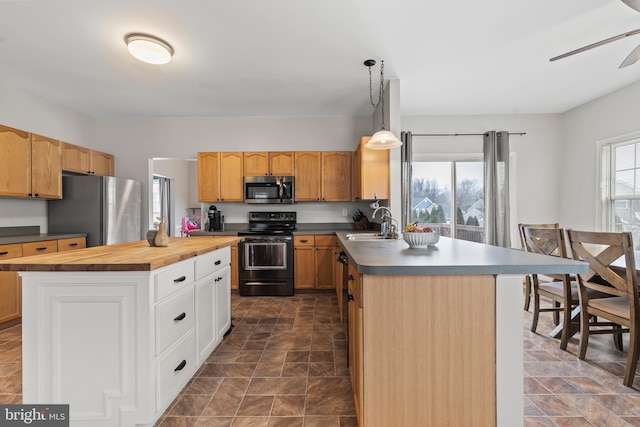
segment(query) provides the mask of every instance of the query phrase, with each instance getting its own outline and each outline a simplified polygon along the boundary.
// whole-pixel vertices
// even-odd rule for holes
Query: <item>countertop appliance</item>
[[[141,185],[138,181],[107,176],[64,176],[62,178],[63,199],[47,201],[48,233],[87,233],[87,247],[106,245],[141,240]]]
[[[215,205],[210,205],[208,212],[208,232],[215,231],[222,231],[222,218],[221,211],[219,211]]]
[[[292,176],[246,176],[244,179],[244,203],[251,203],[278,204],[289,204],[294,203],[294,198],[295,178]]]
[[[238,258],[239,266],[239,295],[244,296],[289,296],[294,294],[293,232],[296,228],[296,212],[249,212],[249,229],[238,232],[238,236],[245,237],[244,241],[239,244]]]

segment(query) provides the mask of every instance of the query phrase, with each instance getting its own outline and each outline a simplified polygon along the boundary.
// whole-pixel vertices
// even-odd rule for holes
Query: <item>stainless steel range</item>
[[[249,229],[237,233],[246,239],[239,244],[239,295],[244,296],[289,296],[294,294],[294,267],[293,244],[293,232],[296,228],[296,212],[249,212]]]

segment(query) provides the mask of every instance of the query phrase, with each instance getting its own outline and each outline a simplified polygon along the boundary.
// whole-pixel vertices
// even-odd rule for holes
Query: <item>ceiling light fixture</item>
[[[402,142],[390,131],[385,130],[384,88],[384,60],[381,61],[380,72],[380,84],[378,101],[374,104],[372,92],[372,72],[371,68],[377,63],[374,59],[369,59],[364,62],[364,65],[368,67],[369,75],[369,84],[370,100],[371,104],[375,110],[381,101],[381,114],[382,118],[381,123],[381,130],[375,133],[365,146],[366,148],[373,149],[389,149],[398,147],[402,145]]]
[[[174,49],[168,43],[161,39],[151,35],[140,33],[130,33],[125,35],[124,39],[130,53],[139,60],[147,63],[159,65],[169,63],[174,53]]]

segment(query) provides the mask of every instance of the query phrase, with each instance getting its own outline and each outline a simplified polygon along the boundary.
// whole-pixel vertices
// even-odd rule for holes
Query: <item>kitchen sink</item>
[[[356,234],[347,234],[346,237],[347,240],[364,241],[376,240],[374,241],[382,240],[394,240],[389,238],[388,238],[378,233],[358,233]]]

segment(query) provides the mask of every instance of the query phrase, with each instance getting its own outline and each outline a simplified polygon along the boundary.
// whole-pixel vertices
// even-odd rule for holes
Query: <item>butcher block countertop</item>
[[[147,240],[61,252],[11,259],[0,262],[0,271],[150,271],[225,247],[230,246],[243,239],[235,236],[221,236],[206,239],[202,238],[171,238],[167,247],[149,247]]]

